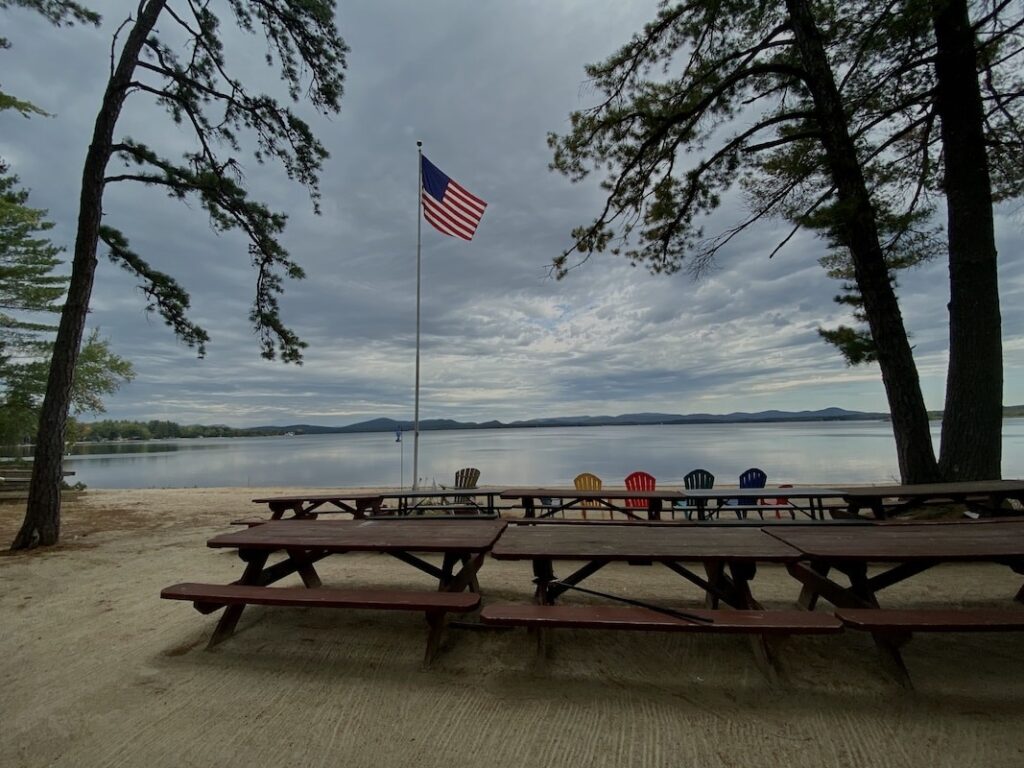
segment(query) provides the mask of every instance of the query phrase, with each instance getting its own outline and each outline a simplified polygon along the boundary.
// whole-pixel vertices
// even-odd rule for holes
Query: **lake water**
[[[681,484],[683,474],[700,466],[712,472],[721,484],[733,482],[743,470],[755,465],[766,471],[770,483],[881,483],[898,481],[899,476],[891,427],[887,421],[702,425],[668,425],[433,431],[420,433],[419,474],[426,482],[451,483],[456,469],[473,465],[481,470],[480,485],[569,485],[579,472],[592,471],[610,485],[620,484],[625,476],[638,468],[651,473],[664,485]],[[392,432],[256,438],[170,440],[77,446],[76,454],[65,458],[65,468],[76,472],[75,479],[92,488],[259,486],[345,487],[350,486],[411,486],[413,439],[408,432],[399,443]],[[1003,477],[1024,477],[1024,418],[1004,421]],[[933,440],[938,448],[939,423],[933,423]]]

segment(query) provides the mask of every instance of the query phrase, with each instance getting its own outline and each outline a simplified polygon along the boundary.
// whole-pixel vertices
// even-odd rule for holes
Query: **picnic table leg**
[[[705,607],[709,609],[717,609],[719,606],[719,597],[718,592],[724,573],[724,564],[720,561],[704,562],[704,567],[709,585],[715,587],[716,591],[708,590],[705,594]]]
[[[300,515],[301,506],[301,502],[294,503],[269,502],[269,508],[271,512],[271,520],[277,520],[281,519],[285,511],[292,510],[296,517]]]
[[[424,660],[424,666],[429,667],[436,656],[438,651],[445,623],[445,613],[430,611],[425,615],[429,626],[429,630]]]
[[[786,564],[788,573],[812,592],[817,597],[823,597],[837,607],[854,608],[866,608],[877,607],[877,603],[864,599],[852,589],[843,587],[815,570],[819,565],[812,568],[800,562]]]
[[[1017,574],[1024,575],[1024,562],[1014,562],[1009,564],[1011,569]],[[1015,596],[1015,601],[1024,603],[1024,584],[1022,586]]]
[[[732,577],[735,605],[748,610],[761,610],[762,606],[752,595],[749,584],[756,574],[756,562],[732,562],[729,569]]]
[[[535,592],[535,602],[540,605],[552,604],[549,598],[549,583],[555,579],[553,568],[552,560],[544,558],[535,558],[532,562],[534,576]]]
[[[207,645],[207,650],[212,648],[232,635],[245,608],[244,604],[226,606],[224,611]],[[262,571],[270,554],[270,551],[254,551],[240,550],[239,555],[247,564],[242,579],[237,583],[250,585],[259,584]]]
[[[798,606],[805,610],[812,611],[815,609],[819,595],[817,591],[811,586],[805,583],[802,587],[797,602]],[[828,563],[817,561],[813,561],[808,565],[811,570],[823,579],[827,578],[830,568]]]
[[[528,496],[522,498],[522,501],[524,509],[524,518],[531,519],[535,517],[534,499]]]
[[[293,550],[286,550],[289,559],[294,562],[296,571],[307,588],[315,588],[323,586],[317,572],[308,557],[309,553],[305,551]]]
[[[453,561],[450,566],[454,567],[454,562],[461,562],[462,566],[458,573],[451,574],[451,569],[447,570],[447,581],[442,580],[439,591],[446,591],[461,592],[468,588],[471,592],[479,594],[480,590],[477,574],[486,557],[485,553],[480,553],[473,555],[452,555]],[[446,569],[449,555],[445,555]]]
[[[662,500],[658,498],[649,499],[648,513],[649,520],[661,520]]]
[[[756,562],[734,562],[729,565],[734,596],[732,602],[735,607],[746,610],[762,610],[762,606],[752,595],[749,584],[756,574]],[[756,663],[771,684],[778,684],[781,675],[776,652],[772,639],[763,634],[752,634],[749,639]]]
[[[907,668],[901,654],[900,648],[910,640],[912,634],[908,632],[873,632],[872,636],[883,667],[903,688],[912,689],[913,685]]]

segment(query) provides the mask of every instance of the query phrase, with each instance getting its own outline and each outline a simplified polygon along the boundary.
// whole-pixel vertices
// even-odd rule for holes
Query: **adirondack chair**
[[[684,476],[683,481],[685,490],[710,489],[714,488],[715,476],[703,468],[699,468],[691,471]],[[688,520],[692,518],[694,507],[690,502],[684,500],[673,505],[672,512],[673,520],[676,509],[684,512]]]
[[[780,509],[784,507],[792,519],[796,519],[795,509],[789,505],[789,500],[785,497],[778,497],[773,499],[765,499],[762,501],[766,504],[770,503],[779,508],[775,510],[775,519],[781,519]],[[793,484],[779,484],[778,488],[790,488]],[[759,515],[763,520],[763,510],[758,510]]]
[[[455,474],[455,481],[451,489],[465,489],[476,488],[480,474],[480,470],[476,468],[466,467],[458,470]],[[468,504],[471,498],[467,496],[455,496],[452,500],[452,504]],[[440,501],[443,505],[448,503],[446,497],[442,497]],[[446,491],[449,487],[441,485],[441,488]]]
[[[656,479],[648,473],[641,471],[636,471],[625,477],[625,485],[628,490],[633,490],[650,491],[655,490]],[[649,500],[642,498],[626,498],[623,505],[628,509],[641,509],[645,511],[649,509]]]
[[[578,475],[574,478],[574,487],[578,490],[600,490],[602,487],[602,480],[597,476],[591,473],[586,472]],[[587,511],[595,509],[602,510],[602,506],[598,500],[582,500],[580,503],[581,512],[583,519],[587,519]]]
[[[753,489],[765,487],[767,476],[765,472],[758,468],[749,468],[742,473],[739,477],[739,487],[742,489]],[[760,499],[757,497],[752,497],[748,496],[736,498],[735,502],[739,507],[760,505]],[[736,513],[738,518],[745,519],[747,515],[747,511],[737,508]]]

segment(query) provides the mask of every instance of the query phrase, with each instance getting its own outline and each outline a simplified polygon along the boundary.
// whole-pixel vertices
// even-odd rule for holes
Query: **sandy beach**
[[[904,654],[917,690],[903,691],[881,670],[870,637],[856,633],[785,641],[783,686],[772,687],[760,673],[744,637],[654,633],[562,631],[554,634],[551,659],[537,663],[532,639],[523,631],[448,630],[438,662],[427,671],[422,666],[425,626],[421,615],[365,611],[339,611],[249,607],[235,636],[211,652],[203,649],[217,617],[200,615],[186,603],[159,600],[160,588],[181,581],[230,582],[242,573],[235,553],[206,548],[208,537],[229,529],[229,520],[261,512],[249,499],[299,488],[86,491],[65,502],[62,544],[56,549],[0,556],[0,727],[3,766],[419,766],[483,765],[493,768],[528,766],[1007,766],[1024,765],[1024,634],[925,635],[914,638]],[[947,604],[1006,606],[1022,580],[1005,567],[945,566],[886,591],[886,606]],[[352,555],[326,559],[318,568],[325,583],[424,587],[428,577],[384,555]],[[623,566],[607,568],[587,582],[592,588],[650,597],[679,594],[681,604],[699,605],[701,594],[664,568]],[[529,564],[488,561],[479,574],[485,599],[527,600],[532,590]],[[761,567],[753,586],[762,603],[789,606],[799,590],[782,568]],[[7,547],[23,517],[22,504],[0,504],[0,536]]]

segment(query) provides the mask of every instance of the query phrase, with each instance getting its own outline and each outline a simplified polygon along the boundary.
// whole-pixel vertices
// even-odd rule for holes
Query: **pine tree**
[[[61,302],[69,282],[69,276],[56,272],[63,262],[59,257],[61,249],[42,236],[54,226],[46,218],[46,211],[28,207],[28,191],[17,188],[18,180],[0,161],[0,444],[9,445],[31,441],[36,431],[57,327],[53,322],[61,311]],[[120,384],[135,377],[131,364],[111,352],[108,342],[100,338],[98,329],[94,329],[84,343],[75,373],[72,390],[71,409],[75,414],[104,412],[103,397],[116,391]]]
[[[188,318],[189,296],[171,275],[158,269],[131,247],[127,235],[104,221],[103,194],[108,185],[131,182],[162,189],[174,200],[194,199],[204,208],[215,231],[239,230],[249,238],[248,257],[256,270],[256,289],[250,317],[264,357],[299,363],[305,343],[280,319],[278,298],[285,278],[300,279],[304,273],[278,241],[287,217],[250,198],[243,184],[242,165],[234,155],[246,135],[254,140],[256,161],[274,160],[310,191],[317,213],[319,171],[328,154],[305,121],[271,96],[255,92],[228,71],[218,14],[207,4],[144,0],[116,34],[109,77],[84,163],[71,281],[60,321],[39,425],[26,518],[11,548],[17,549],[57,543],[60,525],[60,463],[76,365],[95,274],[100,240],[107,248],[109,257],[138,278],[150,305],[183,341],[203,354],[209,334]],[[241,32],[262,33],[268,44],[267,62],[276,64],[292,102],[305,96],[318,111],[326,114],[339,111],[347,49],[334,24],[334,0],[227,0],[223,6]],[[194,138],[195,148],[176,161],[135,138],[114,139],[119,117],[128,98],[152,99]],[[174,31],[167,39],[155,30],[159,19]],[[115,157],[122,167],[117,170],[107,168]]]
[[[606,203],[594,222],[573,231],[574,246],[553,262],[559,278],[596,252],[611,250],[655,272],[671,273],[684,268],[699,276],[735,237],[766,217],[784,217],[794,225],[769,257],[805,227],[822,233],[831,251],[825,262],[833,275],[848,281],[840,301],[851,305],[868,330],[845,327],[822,333],[852,361],[877,362],[886,388],[904,482],[999,476],[1002,365],[991,200],[1021,194],[1024,148],[1021,126],[1021,18],[1013,3],[983,4],[957,0],[828,3],[697,0],[679,4],[664,3],[657,18],[613,57],[586,69],[602,98],[596,107],[573,114],[568,135],[550,137],[555,169],[578,181],[595,169],[605,175]],[[950,365],[941,464],[936,462],[917,372],[895,292],[893,272],[942,253],[948,253],[951,267]],[[705,236],[700,220],[719,206],[724,192],[735,186],[747,191],[751,212],[723,233]],[[935,194],[946,195],[950,235],[944,244],[934,226]]]

